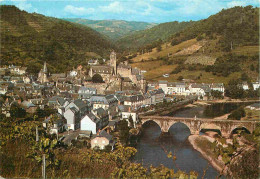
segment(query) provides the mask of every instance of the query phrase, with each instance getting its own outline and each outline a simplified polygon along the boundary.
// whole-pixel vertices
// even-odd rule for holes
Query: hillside
[[[116,20],[91,20],[79,18],[64,18],[63,20],[69,21],[71,22],[80,24],[85,25],[105,35],[110,38],[110,39],[115,40],[131,32],[147,29],[148,29],[156,25],[155,23],[139,22],[132,21]]]
[[[160,40],[164,41],[174,34],[190,26],[195,23],[194,21],[186,22],[179,22],[175,21],[173,22],[169,22],[160,24],[149,29],[144,30],[131,33],[117,40],[117,43],[121,48],[128,49],[128,48],[137,50],[139,48],[147,45]]]
[[[58,72],[64,71],[80,63],[86,63],[86,59],[89,53],[104,56],[108,55],[109,51],[114,47],[107,39],[97,32],[88,27],[49,17],[34,13],[32,14],[20,10],[14,6],[8,6],[2,5],[0,7],[1,23],[1,64],[16,64],[29,66],[32,70],[36,71],[42,67],[43,61],[47,61],[48,66],[50,70]]]
[[[253,8],[251,5],[246,7],[236,7],[228,9],[223,10],[220,12],[204,20],[199,21],[195,23],[189,28],[185,29],[179,33],[172,35],[174,36],[170,39],[172,46],[184,41],[195,38],[199,40],[206,39],[213,40],[218,39],[216,46],[219,49],[214,49],[214,51],[218,50],[219,51],[230,51],[237,47],[242,46],[246,46],[259,45],[259,8]]]
[[[196,22],[190,27],[175,34],[165,42],[157,43],[157,46],[148,50],[145,49],[140,52],[131,54],[125,58],[129,59],[133,66],[148,71],[145,75],[148,80],[161,80],[176,81],[179,76],[197,82],[222,82],[226,83],[233,78],[239,78],[244,72],[252,81],[256,80],[259,75],[259,9],[251,6],[245,7],[236,7],[229,9],[223,10],[215,15],[211,16],[207,19]],[[162,77],[164,73],[169,73],[171,77],[167,78]]]

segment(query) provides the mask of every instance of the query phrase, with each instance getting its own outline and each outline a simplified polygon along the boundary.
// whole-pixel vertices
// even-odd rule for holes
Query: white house
[[[74,107],[70,107],[72,108],[68,108],[64,113],[64,117],[67,121],[67,127],[70,131],[71,128],[71,130],[75,130],[79,128],[80,127],[80,123],[79,119],[80,121],[79,111]]]
[[[135,128],[137,121],[137,116],[136,112],[131,109],[131,106],[121,105],[118,106],[121,116],[121,119],[124,119],[128,121],[128,124],[130,127],[130,120],[129,122],[128,120],[131,115],[133,122]]]
[[[159,81],[159,88],[161,88],[165,94],[168,94],[168,90],[167,85],[168,87],[168,82],[166,81]]]
[[[211,90],[218,91],[222,92],[223,94],[223,96],[225,91],[224,84],[222,83],[212,83],[210,86]]]
[[[99,129],[101,129],[101,123],[99,119],[92,113],[90,113],[86,115],[81,119],[80,124],[80,129],[83,131],[90,131],[93,133],[91,134],[96,134]]]
[[[255,82],[251,84],[253,84],[253,89],[255,90],[259,89],[260,85],[260,83],[259,82]]]
[[[248,90],[249,88],[249,86],[247,82],[243,82],[242,85],[243,90]]]
[[[166,94],[184,95],[189,95],[189,91],[190,92],[186,87],[185,83],[179,82],[171,82],[173,83],[168,83],[167,89],[168,87],[168,93]]]

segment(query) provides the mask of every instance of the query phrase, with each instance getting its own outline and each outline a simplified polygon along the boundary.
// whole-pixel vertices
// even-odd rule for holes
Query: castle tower
[[[113,50],[110,55],[110,66],[113,67],[113,74],[116,75],[117,73],[116,57],[116,54]]]

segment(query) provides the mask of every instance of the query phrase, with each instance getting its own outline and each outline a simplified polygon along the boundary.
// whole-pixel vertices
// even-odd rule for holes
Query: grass
[[[255,61],[245,60],[247,61],[241,63],[241,72],[236,72],[231,74],[227,77],[213,75],[212,73],[203,71],[190,71],[184,70],[177,74],[170,74],[175,68],[178,65],[174,63],[171,65],[165,65],[162,60],[151,61],[150,58],[155,59],[158,57],[165,57],[169,53],[173,54],[183,49],[191,46],[197,43],[197,39],[191,39],[174,46],[172,46],[168,43],[167,45],[165,44],[162,45],[162,51],[158,52],[154,48],[152,52],[139,55],[131,60],[135,63],[131,63],[132,67],[136,67],[147,71],[144,75],[148,81],[166,80],[170,82],[177,81],[178,76],[183,76],[184,79],[189,79],[199,83],[223,83],[227,84],[231,79],[236,79],[240,77],[242,73],[246,72],[252,81],[256,81],[258,76],[257,70],[251,71],[250,67],[253,63],[254,68],[258,68],[258,64],[255,63]],[[173,56],[171,59],[173,62],[177,59],[185,61],[189,58],[191,58],[195,55],[205,55],[213,58],[215,57],[222,56],[225,52],[220,51],[220,48],[216,49],[218,39],[213,40],[208,40],[205,44],[205,50],[204,54],[202,48],[196,53],[192,55]],[[259,53],[259,46],[244,46],[242,47],[237,47],[231,52],[237,55],[255,55]],[[167,78],[163,77],[163,74],[167,74],[167,73],[171,75]]]
[[[252,110],[247,108],[245,108],[246,116],[244,119],[250,120],[248,119],[253,120],[259,120],[260,118],[260,111],[256,110]]]
[[[131,60],[134,62],[139,62],[143,60],[144,61],[149,60],[151,58],[164,57],[168,55],[168,53],[172,53],[173,54],[180,50],[181,50],[190,46],[196,43],[197,41],[196,39],[192,39],[183,42],[177,45],[173,46],[170,43],[166,43],[162,45],[162,50],[159,52],[158,53],[155,47],[152,51],[153,52],[143,54],[136,57]]]
[[[194,82],[203,83],[223,83],[227,84],[230,79],[234,79],[235,78],[240,77],[242,72],[238,72],[230,74],[228,77],[218,76],[216,76],[209,72],[201,71],[192,71],[184,70],[181,72],[177,74],[170,74],[175,68],[178,64],[168,65],[163,65],[163,61],[161,60],[157,60],[159,61],[148,61],[135,63],[131,64],[133,68],[134,67],[140,68],[141,70],[145,70],[147,71],[144,75],[146,79],[150,81],[165,80],[172,82],[177,81],[178,76],[183,76],[185,80],[186,79],[190,79],[196,81]],[[162,75],[167,73],[171,75],[167,78],[163,77],[164,76]],[[197,79],[198,76],[200,76],[200,79]],[[202,75],[202,76],[199,75],[203,74]]]
[[[242,47],[238,47],[233,50],[232,49],[232,53],[234,53],[238,55],[246,55],[248,56],[255,55],[259,54],[259,46],[240,46]]]

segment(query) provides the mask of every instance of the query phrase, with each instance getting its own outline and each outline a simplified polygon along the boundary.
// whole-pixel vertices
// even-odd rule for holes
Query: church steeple
[[[113,67],[113,70],[115,76],[117,73],[116,57],[116,54],[114,50],[113,50],[110,55],[110,66]]]
[[[46,62],[45,60],[44,65],[43,72],[46,73],[47,73],[47,67]]]

